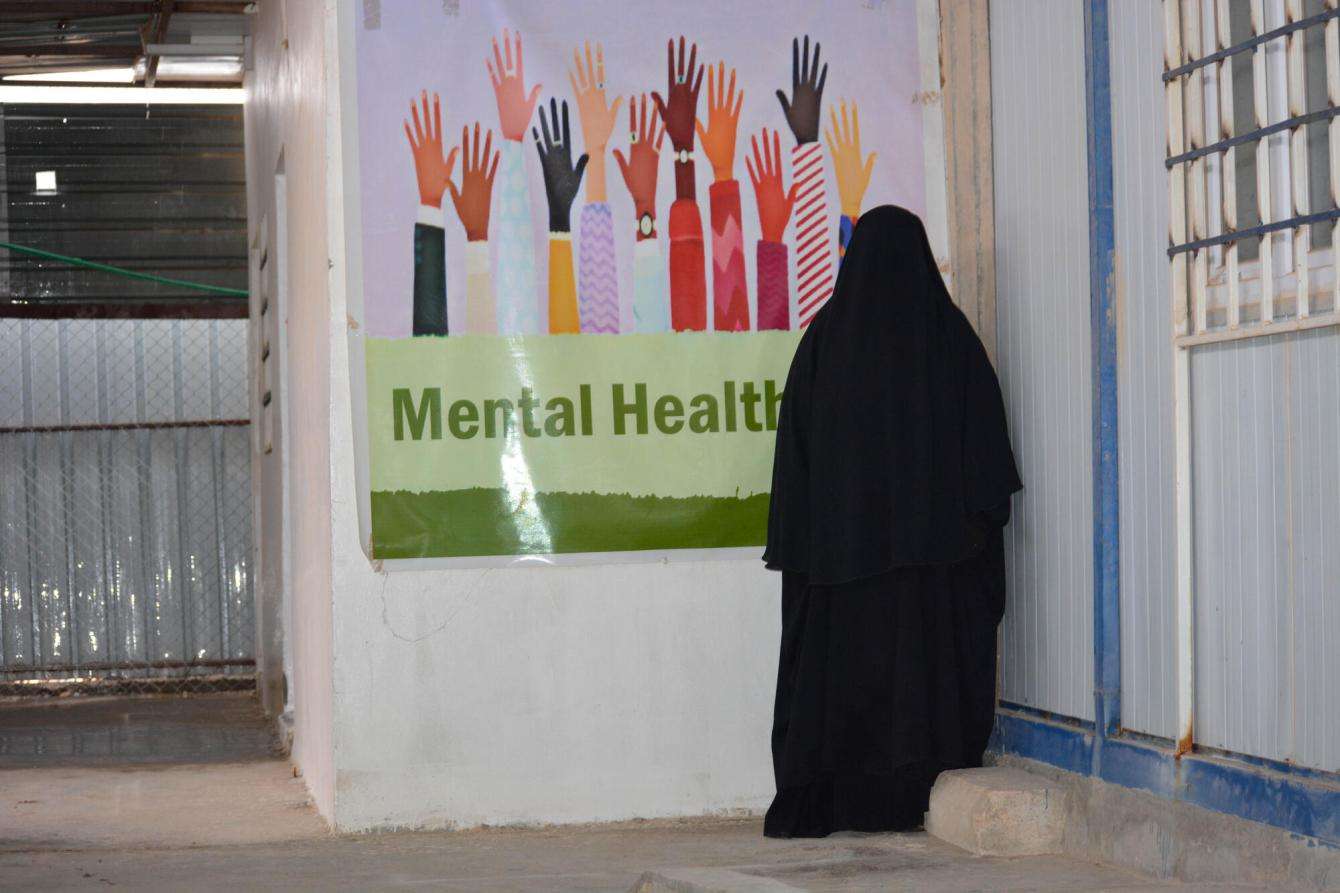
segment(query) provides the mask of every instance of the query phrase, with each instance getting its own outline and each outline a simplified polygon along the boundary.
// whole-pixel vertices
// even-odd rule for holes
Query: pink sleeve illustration
[[[718,331],[744,331],[750,328],[744,252],[739,182],[733,179],[714,183],[709,191],[713,241],[714,328]]]
[[[713,255],[713,324],[716,331],[744,331],[750,329],[739,188],[733,169],[739,116],[744,96],[744,90],[736,91],[736,72],[731,68],[728,83],[725,62],[719,62],[716,68],[707,67],[708,123],[697,122],[696,131],[713,170],[714,180],[709,192]]]

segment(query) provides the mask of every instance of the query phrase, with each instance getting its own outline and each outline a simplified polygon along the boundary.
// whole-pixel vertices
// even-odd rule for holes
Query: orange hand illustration
[[[784,187],[781,159],[779,133],[772,131],[772,145],[769,151],[769,131],[765,127],[762,132],[763,151],[760,153],[758,136],[752,138],[753,158],[746,157],[746,164],[755,193],[758,209],[762,240],[781,243],[797,196],[797,185],[793,183],[789,190]]]
[[[449,183],[456,156],[455,148],[444,158],[443,150],[440,100],[436,92],[433,97],[432,116],[430,120],[427,91],[423,90],[421,96],[423,115],[421,120],[418,108],[411,99],[410,105],[413,127],[412,133],[409,121],[403,123],[413,156],[421,204],[440,208],[442,197]]]
[[[504,52],[500,52],[497,40],[493,39],[493,59],[485,61],[494,90],[499,113],[500,128],[505,139],[519,141],[524,137],[542,86],[537,83],[528,96],[525,90],[521,34],[515,36],[515,60],[513,56],[513,45],[509,40],[509,32],[504,29],[503,38]]]
[[[665,135],[665,129],[660,125],[656,108],[649,108],[646,93],[639,99],[629,98],[630,151],[627,159],[619,149],[613,150],[626,185],[633,199],[639,224],[639,240],[654,235],[655,203],[660,148]]]
[[[482,152],[480,146],[480,123],[476,122],[474,128],[473,151],[470,144],[469,127],[463,127],[460,151],[464,159],[460,189],[449,179],[447,185],[458,215],[465,230],[468,241],[482,241],[488,238],[492,188],[501,153],[492,148],[492,132],[488,129]]]
[[[743,89],[736,93],[736,71],[732,67],[727,88],[724,61],[719,63],[715,72],[708,66],[708,123],[705,127],[701,120],[696,121],[696,130],[704,151],[712,165],[715,181],[733,180],[733,166],[739,117],[744,95]]]
[[[833,159],[842,213],[849,218],[859,217],[863,196],[869,184],[876,154],[872,153],[862,163],[858,110],[855,102],[851,102],[851,118],[848,118],[847,100],[841,103],[841,125],[839,121],[837,110],[830,108],[831,128],[825,132],[825,138]]]
[[[588,41],[585,45],[585,66],[578,50],[574,48],[574,70],[569,75],[576,102],[586,150],[590,160],[586,176],[587,202],[594,203],[606,201],[605,163],[605,150],[623,98],[616,98],[612,105],[607,104],[605,92],[605,71],[602,46],[597,42],[593,61],[591,46]]]

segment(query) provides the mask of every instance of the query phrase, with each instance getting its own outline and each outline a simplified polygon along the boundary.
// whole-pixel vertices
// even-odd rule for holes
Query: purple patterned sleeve
[[[584,204],[579,218],[578,247],[579,254],[578,289],[580,325],[582,333],[619,333],[620,313],[611,206],[606,202]]]

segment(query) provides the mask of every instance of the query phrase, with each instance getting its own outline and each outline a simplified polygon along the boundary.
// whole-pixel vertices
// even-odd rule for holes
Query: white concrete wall
[[[757,560],[544,568],[378,573],[360,549],[347,323],[350,306],[343,283],[361,279],[342,250],[332,254],[330,413],[334,581],[336,824],[341,830],[614,820],[765,809],[773,794],[770,731],[780,627],[780,579]],[[351,194],[342,218],[356,219],[356,197]],[[357,17],[362,7],[339,1],[340,12]],[[354,121],[337,122],[350,146]]]
[[[287,323],[289,417],[293,430],[290,464],[293,626],[291,640],[294,673],[289,682],[295,722],[293,757],[323,815],[332,816],[335,805],[335,769],[332,742],[332,653],[330,480],[328,431],[331,384],[329,347],[331,327],[328,296],[326,72],[327,10],[322,2],[259,3],[254,23],[254,68],[246,77],[246,127],[249,222],[253,242],[261,219],[270,216],[270,233],[275,233],[275,174],[282,156],[287,177],[287,289],[290,298]],[[277,561],[281,519],[276,496],[280,491],[279,468],[273,456],[256,461],[259,514],[255,528],[263,568],[257,591],[258,602],[279,599]]]

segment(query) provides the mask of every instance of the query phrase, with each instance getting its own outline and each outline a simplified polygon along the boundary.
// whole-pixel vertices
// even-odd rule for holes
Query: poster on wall
[[[782,390],[795,344],[831,294],[845,243],[863,209],[896,203],[927,216],[932,235],[943,231],[943,169],[933,0],[739,0],[583,0],[582,4],[492,0],[358,2],[353,27],[357,151],[350,178],[357,191],[357,328],[364,380],[354,426],[366,439],[362,481],[366,547],[373,559],[454,559],[453,563],[604,557],[760,547],[764,543],[774,436]]]

